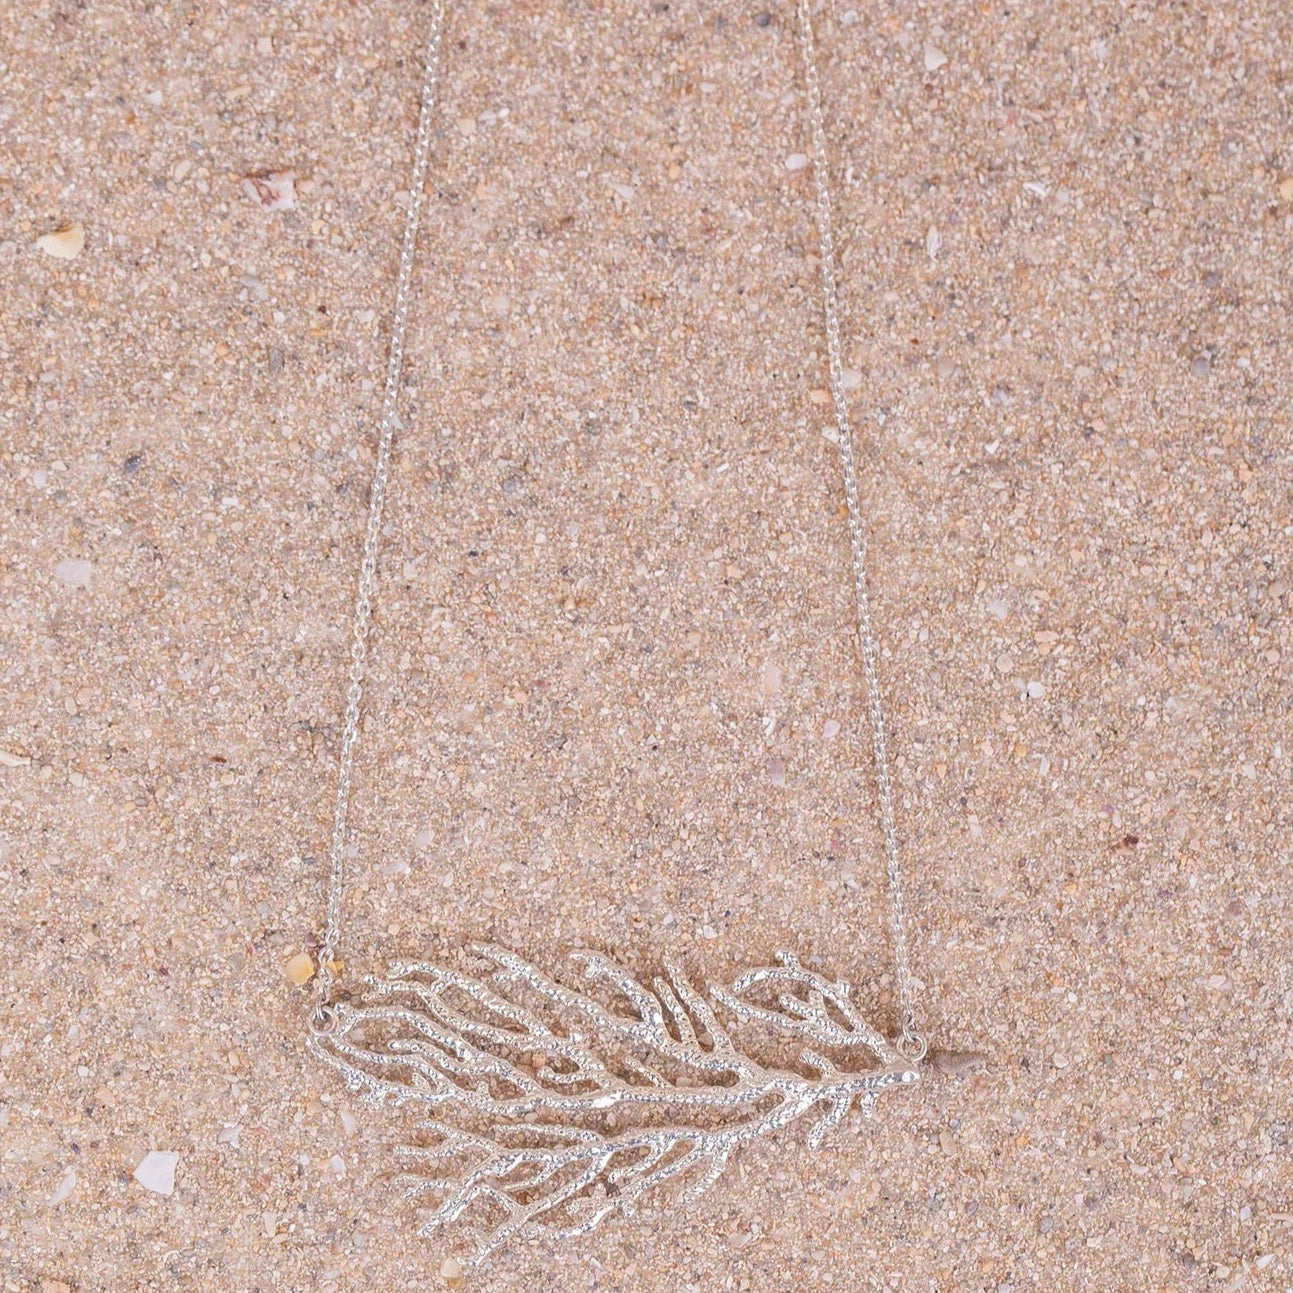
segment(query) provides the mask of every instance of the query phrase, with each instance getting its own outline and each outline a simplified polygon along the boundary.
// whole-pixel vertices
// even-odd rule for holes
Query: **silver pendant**
[[[847,983],[831,981],[781,951],[775,965],[750,969],[704,999],[675,963],[645,986],[600,952],[574,952],[587,992],[557,983],[520,956],[492,944],[470,948],[487,966],[475,977],[430,962],[396,962],[386,977],[369,979],[361,998],[333,1006],[330,1028],[312,1033],[309,1051],[335,1068],[370,1103],[417,1101],[438,1115],[417,1125],[413,1142],[398,1146],[410,1198],[432,1204],[422,1235],[461,1219],[475,1223],[479,1239],[473,1264],[515,1238],[580,1236],[614,1214],[631,1215],[644,1195],[676,1177],[672,1205],[686,1207],[718,1179],[737,1147],[809,1116],[808,1145],[815,1150],[855,1103],[868,1116],[883,1091],[919,1082],[918,1070],[856,1013]],[[719,1019],[720,1010],[761,1036],[762,1061],[740,1049]]]

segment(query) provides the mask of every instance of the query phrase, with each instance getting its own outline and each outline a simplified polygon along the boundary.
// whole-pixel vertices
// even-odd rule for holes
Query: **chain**
[[[899,1005],[900,1049],[908,1059],[919,1060],[928,1046],[916,1029],[913,979],[908,956],[903,875],[898,849],[884,715],[878,679],[878,649],[872,624],[866,572],[867,541],[860,508],[852,435],[844,393],[827,146],[809,0],[798,0],[798,23],[805,74],[812,140],[821,272],[831,386],[848,514],[860,641],[878,786],[879,805],[886,854],[891,912],[891,929]]]
[[[402,374],[412,272],[430,142],[444,15],[444,0],[433,0],[410,192],[397,279],[389,355],[361,567],[351,628],[350,659],[330,849],[325,932],[320,949],[312,1027],[325,1032],[336,1018],[331,1003],[336,953],[340,939],[348,818],[378,552],[393,437],[398,421],[398,393]],[[812,133],[823,290],[831,382],[848,512],[861,647],[872,731],[891,900],[892,933],[898,987],[902,1052],[910,1059],[922,1058],[927,1046],[915,1027],[913,982],[907,952],[902,871],[898,851],[883,713],[878,682],[877,653],[866,583],[866,538],[861,519],[851,434],[844,395],[826,142],[809,0],[799,0],[798,10]]]
[[[444,0],[432,0],[431,26],[427,44],[413,167],[398,273],[384,395],[361,566],[351,628],[348,685],[340,751],[330,850],[325,932],[318,959],[317,998],[311,1026],[325,1031],[336,1017],[330,1005],[334,978],[333,964],[340,938],[348,817],[374,588],[392,441],[398,421],[398,394],[401,381],[412,272],[431,137],[431,122],[438,77],[440,47],[444,21]]]

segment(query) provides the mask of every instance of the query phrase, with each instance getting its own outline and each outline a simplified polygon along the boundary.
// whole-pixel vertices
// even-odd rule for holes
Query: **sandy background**
[[[1293,1284],[1290,671],[1293,23],[1284,4],[831,3],[817,17],[835,174],[845,349],[854,391],[922,1010],[935,1047],[985,1052],[988,1070],[889,1098],[873,1127],[846,1124],[815,1157],[797,1134],[750,1150],[694,1212],[608,1228],[563,1250],[516,1249],[471,1284],[487,1290],[1280,1289]],[[0,54],[0,572],[3,600],[0,1270],[8,1290],[438,1288],[449,1240],[419,1241],[386,1172],[388,1132],[302,1051],[308,1000],[283,967],[318,937],[347,620],[361,535],[426,17],[421,3],[67,3],[8,11]],[[397,446],[359,772],[347,975],[396,956],[492,936],[542,959],[590,942],[645,970],[676,949],[717,978],[790,946],[849,979],[874,1019],[893,1023],[882,875],[826,382],[808,171],[784,165],[808,146],[791,3],[453,3],[411,342],[407,429]],[[267,212],[242,190],[248,171],[294,170],[296,206]],[[149,1193],[131,1175],[150,1149],[179,1154],[174,1193]],[[81,255],[59,261],[34,240],[73,221],[87,231]]]

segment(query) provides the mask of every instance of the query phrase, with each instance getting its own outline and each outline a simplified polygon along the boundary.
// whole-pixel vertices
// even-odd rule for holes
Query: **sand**
[[[923,1026],[945,1058],[865,1125],[850,1117],[813,1155],[800,1128],[750,1147],[687,1216],[651,1210],[563,1246],[518,1244],[462,1285],[483,1290],[1280,1289],[1293,1282],[1290,642],[1293,151],[1288,7],[830,2],[816,11],[836,197],[841,299]],[[310,998],[287,968],[317,946],[349,616],[368,488],[427,11],[422,3],[123,4],[16,9],[4,27],[0,111],[0,568],[4,591],[0,787],[4,1018],[0,1039],[0,1267],[8,1290],[436,1289],[460,1233],[423,1238],[389,1174],[401,1116],[367,1109],[303,1049]],[[791,948],[852,983],[859,1007],[890,1030],[894,1015],[881,853],[825,365],[809,170],[785,164],[808,146],[792,5],[452,3],[436,138],[358,761],[343,985],[397,958],[496,938],[557,970],[571,947],[600,946],[640,973],[675,955],[711,982]]]

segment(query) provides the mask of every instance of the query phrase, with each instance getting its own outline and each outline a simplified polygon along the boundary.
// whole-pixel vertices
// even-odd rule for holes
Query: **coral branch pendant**
[[[474,1225],[479,1240],[470,1261],[476,1263],[512,1240],[582,1235],[612,1215],[631,1215],[642,1197],[669,1182],[673,1206],[685,1206],[715,1183],[740,1145],[808,1119],[811,1149],[856,1106],[868,1115],[883,1092],[919,1082],[919,1072],[854,1009],[847,984],[829,980],[786,952],[702,996],[675,963],[645,985],[599,952],[573,953],[583,972],[580,989],[564,985],[505,948],[477,943],[470,951],[484,966],[475,976],[429,962],[397,962],[385,977],[370,979],[359,999],[334,1006],[330,1028],[313,1033],[308,1048],[372,1103],[416,1101],[435,1115],[417,1125],[415,1142],[398,1146],[409,1197],[432,1205],[423,1235],[455,1221]],[[738,1045],[719,1012],[763,1037],[760,1060]]]

